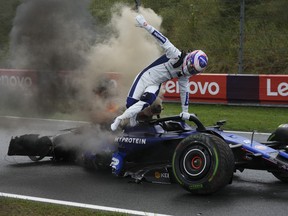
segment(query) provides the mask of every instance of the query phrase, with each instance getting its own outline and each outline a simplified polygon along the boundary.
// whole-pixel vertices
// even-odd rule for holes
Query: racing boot
[[[132,127],[136,126],[138,122],[137,122],[136,118],[137,120],[137,115],[133,116],[130,118],[130,126]]]
[[[125,153],[117,152],[113,154],[112,157],[110,166],[112,167],[112,174],[116,175],[117,176],[121,176],[123,173],[124,159],[126,155]]]
[[[135,119],[130,120],[130,124],[131,126],[135,126],[137,124],[136,119],[138,113],[144,108],[147,103],[143,101],[138,101],[138,102],[134,104],[127,109],[125,110],[123,114],[117,117],[111,125],[111,130],[114,131],[117,129],[121,122],[121,120],[134,118],[135,116]]]
[[[120,117],[121,116],[117,117],[111,125],[112,126],[110,126],[112,131],[115,131],[118,127],[120,124],[122,120]]]

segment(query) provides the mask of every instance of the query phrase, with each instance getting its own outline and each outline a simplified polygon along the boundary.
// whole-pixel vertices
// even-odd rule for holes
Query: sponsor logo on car
[[[262,150],[266,150],[268,148],[266,146],[262,145],[255,145],[254,147],[257,149]]]
[[[246,144],[251,144],[251,140],[246,139],[242,141],[245,143]]]
[[[116,137],[115,140],[115,142],[122,143],[137,144],[145,145],[147,140],[146,138],[141,138],[125,137]]]
[[[195,190],[203,188],[203,184],[192,184],[194,185],[190,185],[189,188],[191,190]]]
[[[160,172],[156,171],[155,174],[155,178],[159,179],[161,176]]]
[[[169,173],[163,172],[165,173],[163,173],[156,171],[154,175],[156,176],[154,177],[158,179],[161,178],[165,178],[169,179],[170,178]]]

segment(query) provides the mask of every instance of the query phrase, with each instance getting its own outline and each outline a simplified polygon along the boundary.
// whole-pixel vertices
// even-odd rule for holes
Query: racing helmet
[[[182,71],[185,76],[190,76],[195,75],[202,72],[207,66],[208,62],[208,58],[206,54],[201,50],[194,50],[194,51],[187,54],[184,59],[182,67]]]

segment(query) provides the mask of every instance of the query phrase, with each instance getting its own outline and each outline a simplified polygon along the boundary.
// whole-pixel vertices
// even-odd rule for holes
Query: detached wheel
[[[45,136],[36,140],[35,145],[35,151],[31,153],[35,153],[32,155],[27,156],[31,159],[29,160],[31,160],[35,162],[42,160],[45,157],[51,155],[52,149],[52,142],[49,137]]]
[[[28,156],[30,159],[31,160],[35,162],[42,160],[45,156]]]
[[[172,166],[174,175],[178,183],[186,190],[194,194],[210,194],[215,192],[233,181],[232,180],[234,169],[234,156],[228,144],[220,138],[214,135],[209,134],[199,133],[200,134],[191,135],[180,142],[175,150],[173,157]]]

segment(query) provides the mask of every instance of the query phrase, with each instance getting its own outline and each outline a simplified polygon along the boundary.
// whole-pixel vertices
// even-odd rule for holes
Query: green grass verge
[[[6,198],[0,197],[0,216],[93,216],[126,216],[128,215],[123,213],[109,212],[105,212],[96,210],[80,208],[60,205],[37,202],[10,198]]]
[[[202,121],[205,126],[214,125],[217,121],[222,120],[226,120],[227,122],[223,129],[229,130],[250,131],[255,130],[259,132],[271,132],[275,130],[279,125],[284,123],[288,123],[288,108],[272,107],[263,107],[257,106],[253,107],[241,106],[215,105],[207,105],[191,104],[189,108],[189,112],[197,114],[198,118]],[[181,111],[181,106],[177,103],[164,103],[164,109],[162,115],[178,115]]]
[[[288,123],[288,108],[282,107],[274,107],[252,106],[230,106],[226,105],[194,104],[190,104],[189,112],[197,114],[198,118],[202,121],[204,125],[208,126],[213,125],[220,120],[226,120],[227,122],[223,128],[227,130],[252,131],[255,130],[259,132],[271,132],[275,130],[279,125],[284,123]],[[10,115],[26,117],[45,118],[57,119],[74,120],[87,121],[87,115],[84,114],[80,112],[71,114],[72,113],[59,113],[61,112],[47,114],[45,115],[35,112],[22,112],[11,109],[0,108],[0,115]],[[164,109],[161,115],[162,117],[166,116],[177,115],[181,112],[181,105],[178,103],[164,103],[163,105]]]

